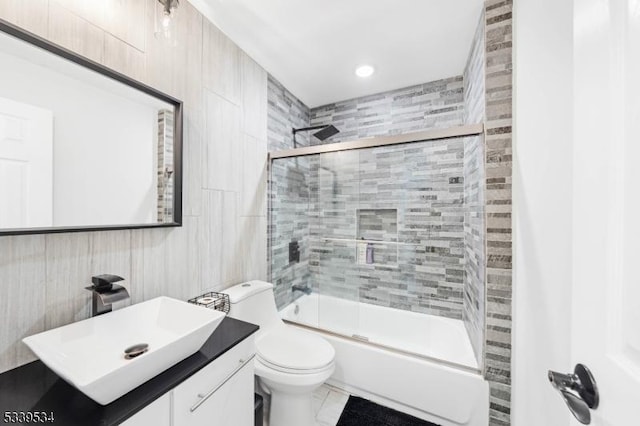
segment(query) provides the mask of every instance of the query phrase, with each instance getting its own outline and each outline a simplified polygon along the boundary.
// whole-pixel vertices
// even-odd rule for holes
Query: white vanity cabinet
[[[172,390],[123,423],[124,426],[254,426],[254,337],[250,336],[199,371]]]
[[[237,345],[181,384],[173,390],[173,426],[252,426],[254,422],[253,410],[254,404],[254,368],[253,364],[254,348],[254,337],[252,336]]]

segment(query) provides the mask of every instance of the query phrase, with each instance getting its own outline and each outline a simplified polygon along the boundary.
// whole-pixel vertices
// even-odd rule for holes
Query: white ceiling
[[[312,107],[462,74],[484,0],[188,0],[304,103]],[[377,72],[367,79],[357,78],[353,72],[359,64],[372,64]]]

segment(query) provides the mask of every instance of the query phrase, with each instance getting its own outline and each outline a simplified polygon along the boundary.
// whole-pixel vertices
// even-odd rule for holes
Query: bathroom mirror
[[[177,226],[181,225],[182,146],[182,103],[176,99],[0,20],[0,158],[0,235]]]

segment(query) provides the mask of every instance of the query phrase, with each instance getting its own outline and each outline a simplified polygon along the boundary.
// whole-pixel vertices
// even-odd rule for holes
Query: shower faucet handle
[[[298,241],[291,241],[289,244],[289,263],[296,263],[300,261],[300,246]]]

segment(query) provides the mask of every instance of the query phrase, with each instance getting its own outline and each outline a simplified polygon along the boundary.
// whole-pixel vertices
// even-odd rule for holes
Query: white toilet
[[[262,389],[271,396],[271,401],[269,422],[270,426],[315,426],[315,421],[312,405],[313,391],[322,385],[334,372],[335,350],[327,341],[318,336],[287,325],[280,319],[277,311],[272,284],[261,281],[250,281],[224,290],[229,295],[231,304],[229,316],[238,319],[256,324],[260,326],[256,341],[255,373]]]

